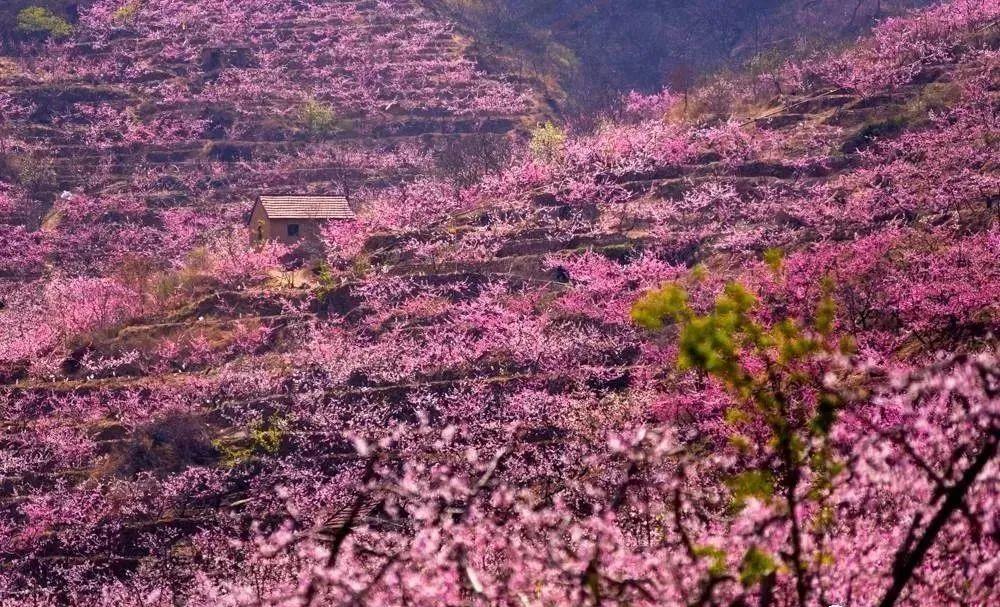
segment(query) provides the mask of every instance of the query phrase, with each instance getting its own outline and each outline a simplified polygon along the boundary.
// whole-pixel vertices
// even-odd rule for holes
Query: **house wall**
[[[257,204],[252,212],[248,227],[249,243],[254,244],[260,242],[259,234],[263,236],[263,240],[272,240],[289,245],[297,245],[307,253],[314,254],[322,254],[322,246],[321,233],[325,220],[305,219],[269,219],[261,204]],[[291,223],[299,225],[299,234],[296,238],[288,236],[288,227]]]
[[[321,231],[324,221],[312,219],[269,219],[262,207],[258,205],[252,212],[248,227],[248,235],[250,244],[256,244],[263,240],[273,240],[291,246],[298,246],[308,253],[322,253]],[[298,236],[288,236],[288,226],[292,224],[296,224],[300,227]]]
[[[316,246],[320,245],[320,240],[322,221],[306,219],[275,219],[268,222],[269,230],[267,238],[290,245],[302,243],[308,246]],[[299,234],[296,238],[288,236],[287,227],[292,224],[299,224]]]
[[[269,222],[262,206],[258,204],[254,206],[248,227],[250,244],[255,244],[261,240],[260,235],[265,240],[270,239],[270,231]],[[258,225],[263,229],[258,233]]]

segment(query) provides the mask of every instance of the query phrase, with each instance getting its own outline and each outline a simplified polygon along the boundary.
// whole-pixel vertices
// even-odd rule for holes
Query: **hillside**
[[[797,0],[629,0],[614,2],[604,0],[539,2],[535,0],[437,0],[433,3],[472,33],[476,51],[489,64],[546,83],[543,88],[568,111],[604,109],[627,91],[656,92],[665,82],[676,91],[699,85],[705,74],[728,69],[764,72],[779,67],[785,57],[843,44],[863,33],[875,22],[928,3],[922,0],[814,0],[805,2]]]
[[[852,3],[839,0],[647,0],[567,2],[541,2],[537,0],[422,0],[418,3],[438,19],[454,23],[468,45],[466,54],[493,73],[507,73],[529,81],[558,111],[572,115],[604,110],[630,90],[654,92],[665,82],[677,91],[698,85],[705,75],[721,70],[752,70],[762,72],[775,68],[788,55],[802,54],[849,43],[881,20],[927,4],[929,0],[860,0]],[[26,7],[44,7],[73,25],[93,0],[9,0],[0,10],[0,40],[9,51],[17,48],[17,40],[38,38],[17,28],[17,14]]]
[[[72,36],[6,62],[0,102],[4,110],[0,336],[0,604],[97,605],[990,605],[997,601],[1000,390],[997,331],[1000,320],[1000,2],[956,0],[877,26],[872,35],[846,50],[795,59],[770,72],[722,75],[687,93],[632,94],[592,132],[571,132],[550,123],[466,180],[446,171],[420,147],[478,132],[505,134],[538,120],[536,100],[518,80],[475,72],[457,39],[414,3],[240,1],[239,6],[174,0],[137,5],[97,2]],[[248,199],[261,190],[337,193],[346,164],[357,182],[357,220],[326,229],[326,263],[315,273],[285,271],[282,246],[249,247],[239,219]]]
[[[4,147],[0,177],[19,188],[14,213],[31,226],[63,214],[56,197],[63,191],[100,199],[90,216],[75,219],[94,222],[93,229],[122,231],[133,241],[116,252],[111,237],[92,239],[92,251],[62,230],[57,221],[49,221],[53,234],[43,243],[84,265],[99,257],[117,264],[125,251],[164,246],[164,225],[194,214],[216,227],[242,214],[258,192],[343,193],[349,189],[395,182],[403,175],[435,168],[425,152],[469,136],[501,140],[534,111],[533,99],[524,87],[479,73],[463,55],[462,40],[414,2],[263,3],[247,1],[208,5],[193,2],[97,2],[84,11],[72,35],[24,49],[22,55],[5,60],[0,86]],[[106,221],[108,211],[117,214],[117,221]],[[19,273],[36,270],[22,264]]]

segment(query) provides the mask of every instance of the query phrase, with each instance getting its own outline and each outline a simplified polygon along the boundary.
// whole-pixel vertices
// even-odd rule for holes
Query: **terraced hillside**
[[[11,293],[2,314],[2,387],[0,595],[7,604],[210,605],[416,604],[631,605],[991,604],[996,601],[999,384],[996,331],[1000,312],[998,118],[1000,107],[1000,3],[959,0],[877,28],[874,37],[843,53],[789,64],[778,74],[678,95],[635,96],[593,134],[541,128],[508,167],[467,188],[427,176],[367,193],[357,222],[327,229],[328,263],[316,277],[280,271],[280,250],[217,237],[194,251],[200,214],[163,216],[163,249],[176,266],[61,257],[51,240],[20,249],[12,274],[32,264],[41,278]],[[75,223],[108,226],[137,216],[95,194],[69,197],[51,234]],[[230,171],[252,171],[264,146],[254,146],[250,160],[209,162],[221,172],[190,191],[227,185]],[[251,84],[235,76],[225,89],[237,98]],[[26,193],[13,186],[3,192],[13,209]],[[180,96],[218,95],[209,84]],[[101,251],[111,232],[88,233]],[[225,143],[248,142],[256,124]]]
[[[4,162],[0,177],[18,189],[15,221],[34,227],[57,207],[60,191],[97,199],[120,214],[116,229],[138,230],[155,240],[162,223],[179,214],[195,213],[219,223],[238,216],[258,192],[354,193],[365,186],[396,183],[408,174],[435,168],[425,153],[464,136],[501,136],[523,128],[522,121],[535,110],[525,87],[480,73],[463,55],[463,41],[415,2],[234,2],[211,4],[192,2],[97,2],[84,9],[72,35],[22,47],[23,56],[6,57],[0,77],[0,106],[3,112]]]

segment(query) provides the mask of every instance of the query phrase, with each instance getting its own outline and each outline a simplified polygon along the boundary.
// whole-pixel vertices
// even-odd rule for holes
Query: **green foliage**
[[[716,374],[736,378],[738,371],[738,345],[735,339],[739,331],[744,330],[749,332],[756,327],[748,321],[747,314],[756,302],[755,298],[740,285],[731,282],[717,300],[713,314],[700,317],[693,317],[688,309],[688,318],[681,334],[679,364],[681,369],[698,368]],[[675,317],[683,322],[685,315],[683,311]]]
[[[777,568],[775,560],[768,554],[755,546],[751,546],[747,551],[742,560],[740,567],[740,580],[743,585],[747,587],[757,584],[766,577],[775,572]]]
[[[818,404],[816,414],[812,421],[814,431],[818,434],[825,435],[829,433],[836,419],[837,409],[839,405],[838,399],[832,398],[828,395],[824,394],[818,400]]]
[[[747,314],[757,300],[741,286],[733,282],[725,287],[724,292],[717,300],[713,314],[697,317],[689,306],[687,292],[677,284],[669,284],[644,296],[632,308],[631,316],[636,323],[648,329],[660,329],[668,319],[682,324],[678,364],[681,369],[697,368],[712,373],[718,373],[735,379],[738,349],[735,339],[737,331],[753,329],[753,324],[748,321]]]
[[[774,493],[775,483],[774,476],[767,470],[749,470],[733,476],[727,479],[726,484],[732,493],[733,505],[737,511],[745,507],[747,498],[755,498],[766,501],[771,499]]]
[[[566,139],[566,134],[562,129],[550,122],[546,123],[537,127],[532,131],[529,146],[532,153],[536,158],[548,162],[556,159],[561,156]]]
[[[814,327],[818,334],[824,337],[828,337],[832,334],[836,317],[836,307],[832,297],[833,287],[833,282],[829,279],[824,279],[822,286],[822,297],[817,307],[814,318]]]
[[[212,444],[220,454],[222,466],[234,467],[255,457],[266,454],[275,455],[279,450],[285,434],[283,420],[275,419],[267,425],[257,424],[250,428],[246,436],[235,440],[229,439],[216,439]]]
[[[335,285],[334,275],[330,266],[324,259],[315,267],[315,273],[320,286],[324,288],[329,288]]]
[[[709,559],[708,573],[714,577],[722,577],[726,575],[728,569],[726,560],[727,556],[725,551],[714,546],[706,545],[699,545],[694,548],[694,554],[699,557]]]
[[[690,312],[687,292],[677,284],[666,284],[658,290],[649,292],[634,304],[631,311],[631,319],[644,328],[651,330],[658,330],[663,328],[666,320],[684,320]]]
[[[814,530],[818,532],[831,529],[836,521],[835,509],[828,505],[824,505],[819,510],[814,518],[813,525]],[[831,554],[826,552],[821,552],[818,557],[822,563],[829,564],[833,564],[834,560]]]
[[[325,104],[316,100],[308,100],[301,108],[299,112],[299,119],[302,126],[307,132],[313,135],[324,135],[349,129],[349,122],[338,120],[332,109]]]
[[[355,277],[360,278],[365,276],[372,270],[372,263],[369,255],[362,253],[354,258],[351,269],[352,272]]]
[[[750,314],[757,304],[757,298],[738,283],[728,283],[718,297],[712,312],[699,316],[689,307],[687,292],[678,284],[669,284],[648,293],[635,303],[631,312],[632,321],[650,330],[660,330],[669,320],[680,324],[678,365],[682,370],[697,369],[717,377],[744,399],[751,396],[773,405],[765,390],[757,390],[759,378],[745,368],[740,355],[748,349],[775,363],[790,364],[805,359],[821,350],[822,339],[831,335],[835,318],[835,307],[831,295],[832,285],[824,285],[824,295],[817,309],[813,323],[817,336],[811,336],[792,318],[779,321],[769,328],[754,321]],[[771,255],[777,264],[779,257]]]
[[[314,291],[314,296],[321,300],[328,296],[331,292],[342,284],[342,281],[338,279],[330,265],[324,260],[317,265],[314,271],[318,283]]]
[[[68,37],[72,32],[72,26],[65,20],[46,8],[35,6],[22,9],[17,16],[17,30],[25,34],[56,38]]]
[[[113,18],[116,22],[125,23],[132,21],[138,13],[142,5],[141,0],[133,0],[123,5],[113,14]]]
[[[766,324],[756,319],[757,299],[740,284],[728,283],[708,313],[699,314],[689,306],[687,292],[678,284],[668,284],[643,296],[632,308],[633,321],[651,330],[661,330],[669,321],[679,325],[677,367],[702,372],[722,382],[736,402],[725,412],[725,421],[734,429],[730,446],[745,454],[753,448],[749,440],[737,430],[743,426],[768,430],[767,440],[754,440],[760,458],[756,464],[733,473],[725,482],[731,492],[733,509],[742,509],[750,497],[771,502],[779,495],[792,525],[790,561],[800,587],[805,577],[806,559],[799,529],[799,517],[807,511],[798,507],[803,500],[817,504],[809,516],[814,529],[829,525],[832,514],[826,503],[836,477],[844,468],[834,455],[828,439],[844,399],[839,391],[827,384],[828,362],[835,354],[849,350],[851,341],[834,340],[836,310],[832,296],[833,282],[823,281],[821,299],[809,324],[789,317]],[[743,558],[740,568],[740,581],[747,586],[754,585],[778,570],[774,558],[754,547]],[[782,256],[777,252],[767,252],[764,260],[778,272]]]
[[[251,433],[251,444],[255,446],[258,452],[273,454],[277,453],[280,447],[284,434],[283,429],[279,426],[273,426],[266,429],[254,429]]]
[[[764,251],[763,258],[766,264],[776,274],[780,273],[783,266],[784,258],[784,254],[782,250],[777,248],[769,248]]]
[[[851,355],[856,352],[857,348],[855,339],[850,335],[842,335],[838,344],[838,351],[843,355]]]
[[[737,425],[749,421],[749,417],[745,411],[737,407],[728,407],[724,413],[724,419],[728,424]]]
[[[733,434],[728,437],[728,442],[731,447],[737,451],[743,454],[749,453],[751,449],[751,442],[747,437],[739,434]]]

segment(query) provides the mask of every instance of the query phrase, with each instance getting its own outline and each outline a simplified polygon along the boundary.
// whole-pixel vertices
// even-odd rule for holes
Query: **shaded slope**
[[[450,2],[446,0],[435,2],[469,28],[485,61],[501,64],[506,71],[536,77],[547,82],[554,97],[565,93],[564,105],[571,110],[605,109],[630,90],[653,92],[666,84],[677,90],[686,90],[698,82],[704,74],[731,68],[766,71],[780,64],[783,56],[840,44],[866,31],[875,21],[927,3],[922,1],[801,2],[780,0],[714,0],[691,2],[668,0],[637,0],[625,2],[539,2],[531,0],[489,0],[482,2]]]

